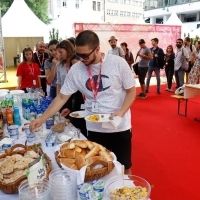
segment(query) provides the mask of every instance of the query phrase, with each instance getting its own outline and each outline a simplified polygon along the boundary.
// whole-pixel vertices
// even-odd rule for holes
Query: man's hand
[[[32,121],[31,120],[30,126],[29,126],[31,131],[33,131],[37,128],[41,127],[43,123],[43,122],[40,118]]]
[[[123,117],[123,115],[121,111],[117,111],[113,113],[112,112],[111,117],[112,117],[116,116]]]
[[[60,115],[63,117],[65,117],[69,115],[70,114],[70,110],[68,108],[64,108],[66,109],[63,109]]]

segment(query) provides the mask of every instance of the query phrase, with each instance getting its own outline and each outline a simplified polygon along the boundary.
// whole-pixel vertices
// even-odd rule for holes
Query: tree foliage
[[[34,14],[42,21],[46,24],[48,24],[52,21],[51,20],[48,16],[48,0],[25,0],[25,1]],[[14,0],[0,0],[2,12],[2,16],[4,15],[12,4]]]

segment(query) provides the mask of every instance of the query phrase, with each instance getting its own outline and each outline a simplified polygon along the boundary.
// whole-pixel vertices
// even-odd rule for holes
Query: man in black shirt
[[[49,57],[48,53],[45,52],[46,45],[45,44],[43,41],[42,41],[38,42],[38,43],[36,47],[37,48],[35,53],[34,54],[34,61],[38,64],[41,71],[41,75],[45,75],[44,65],[44,61]],[[47,95],[46,88],[46,78],[44,77],[45,78],[41,78],[41,84],[43,91],[45,93],[45,97]]]

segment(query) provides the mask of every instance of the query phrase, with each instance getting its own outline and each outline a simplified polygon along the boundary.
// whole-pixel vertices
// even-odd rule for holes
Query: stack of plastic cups
[[[51,200],[77,200],[77,183],[76,172],[69,171],[58,169],[56,169],[51,172],[49,176],[50,192]]]
[[[31,183],[31,185],[30,186],[27,180],[24,180],[20,185],[18,189],[19,193],[19,200],[50,200],[50,191],[49,182],[47,181],[38,181],[38,180],[34,182],[33,180]]]

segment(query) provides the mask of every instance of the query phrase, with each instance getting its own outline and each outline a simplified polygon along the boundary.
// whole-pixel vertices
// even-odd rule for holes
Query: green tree
[[[25,1],[34,14],[42,21],[46,24],[48,24],[50,23],[52,19],[51,20],[48,16],[48,0],[25,0]],[[12,4],[13,2],[13,0],[0,0],[1,7],[2,11],[2,16],[4,15]]]

